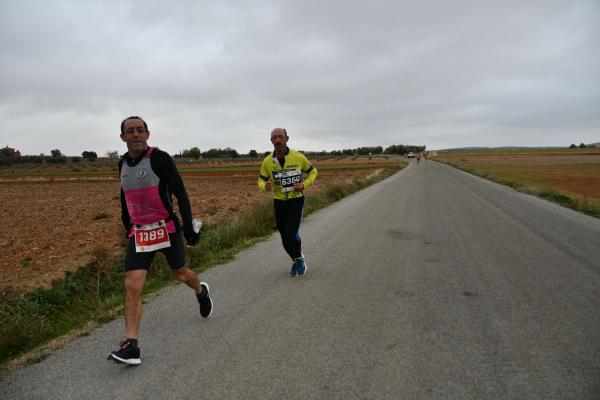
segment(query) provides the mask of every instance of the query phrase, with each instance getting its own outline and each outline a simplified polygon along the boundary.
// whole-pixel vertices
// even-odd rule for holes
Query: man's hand
[[[193,246],[197,244],[200,240],[201,235],[199,231],[198,233],[195,232],[192,233],[194,234],[188,235],[187,234],[185,238],[188,246]]]
[[[265,187],[266,191],[271,191],[272,189],[272,184],[271,180],[269,180],[265,182]]]
[[[298,192],[302,192],[304,189],[304,184],[301,182],[293,185],[294,191]]]

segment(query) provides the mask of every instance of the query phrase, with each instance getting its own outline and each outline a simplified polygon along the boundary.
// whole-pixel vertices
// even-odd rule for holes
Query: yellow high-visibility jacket
[[[266,191],[265,184],[269,179],[272,179],[273,185],[273,195],[274,199],[285,200],[302,197],[304,192],[297,192],[293,190],[293,184],[301,182],[304,184],[304,189],[307,189],[315,180],[318,174],[317,170],[302,153],[288,148],[288,152],[285,156],[284,166],[282,167],[274,153],[272,153],[263,160],[258,181],[258,186],[261,190]]]

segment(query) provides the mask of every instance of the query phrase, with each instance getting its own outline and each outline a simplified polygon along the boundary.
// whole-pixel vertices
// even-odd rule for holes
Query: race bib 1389
[[[135,233],[136,252],[148,252],[157,250],[163,248],[170,247],[170,242],[165,221],[160,221],[156,223],[134,227]]]

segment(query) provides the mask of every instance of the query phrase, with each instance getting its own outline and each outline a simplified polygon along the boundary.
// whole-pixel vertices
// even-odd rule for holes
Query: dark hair
[[[287,139],[288,135],[287,132],[285,128],[283,128],[283,131]]]
[[[141,117],[137,116],[132,116],[128,117],[121,122],[121,133],[124,133],[124,126],[126,121],[133,119],[138,119],[142,121],[146,131],[148,131],[148,127],[146,123]]]

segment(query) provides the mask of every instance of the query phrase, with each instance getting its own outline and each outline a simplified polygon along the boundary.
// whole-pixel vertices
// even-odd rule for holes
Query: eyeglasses
[[[133,127],[125,129],[125,133],[129,133],[130,134],[135,132],[139,133],[143,133],[147,132],[146,128],[142,126],[138,126],[140,127]]]

